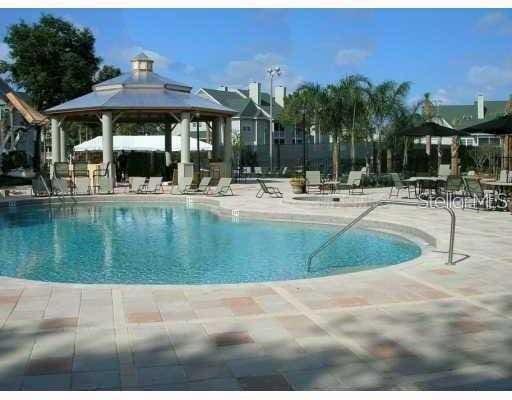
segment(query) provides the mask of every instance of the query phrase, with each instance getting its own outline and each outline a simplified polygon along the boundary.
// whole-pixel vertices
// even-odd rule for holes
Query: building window
[[[243,126],[242,128],[242,132],[248,133],[251,132],[251,127],[249,126]]]

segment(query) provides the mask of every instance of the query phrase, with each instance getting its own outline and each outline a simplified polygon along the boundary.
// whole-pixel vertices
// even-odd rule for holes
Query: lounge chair
[[[74,180],[73,189],[73,194],[80,195],[88,195],[92,193],[89,176],[75,176]]]
[[[60,177],[56,177],[54,176],[51,181],[52,194],[57,195],[70,195],[71,193],[71,188],[68,180]]]
[[[306,171],[306,193],[310,187],[317,188],[321,193],[322,191],[324,186],[322,181],[321,179],[321,175],[320,171]]]
[[[262,167],[254,167],[254,175],[258,177],[262,177],[263,176],[263,172]]]
[[[244,167],[243,168],[243,172],[245,175],[246,176],[250,176],[252,172],[252,167],[248,166]]]
[[[178,183],[177,188],[179,194],[187,194],[194,188],[193,181],[193,177],[182,177]]]
[[[400,190],[402,190],[407,189],[408,193],[408,198],[411,198],[411,185],[407,184],[404,183],[401,179],[398,173],[390,173],[392,180],[392,185],[390,189],[389,197],[390,199],[393,195],[393,189],[397,190],[395,196],[398,198]]]
[[[42,197],[51,196],[51,194],[50,183],[41,175],[40,175],[33,179],[32,180],[32,190],[33,196],[38,197]]]
[[[358,194],[364,194],[364,188],[362,184],[362,172],[360,171],[350,171],[348,178],[346,183],[339,186],[340,189],[348,189],[349,193],[349,194],[353,194],[355,189],[359,189],[362,191]]]
[[[203,177],[197,187],[196,191],[201,193],[205,193],[208,189],[212,179],[211,177]]]
[[[88,163],[84,161],[78,161],[73,163],[73,176],[76,177],[85,177],[85,176],[89,177]]]
[[[69,164],[66,162],[56,162],[54,163],[53,164],[53,175],[58,178],[70,178],[71,176],[69,172]]]
[[[231,187],[232,178],[220,178],[218,183],[217,186],[209,186],[207,192],[204,194],[215,196],[223,196],[228,194],[229,192],[232,196],[233,194]]]
[[[445,184],[444,191],[446,196],[451,195],[452,197],[457,195],[458,193],[461,197],[463,194],[461,191],[464,185],[463,179],[461,177],[457,176],[449,175],[451,176],[448,176]]]
[[[146,185],[147,178],[145,177],[130,177],[130,192],[132,192],[139,193],[143,191]]]
[[[141,187],[137,190],[137,193],[163,193],[162,182],[163,177],[150,177],[147,183]]]
[[[109,194],[113,193],[113,189],[110,184],[109,173],[111,172],[110,163],[107,163],[105,169],[99,168],[99,167],[94,171],[93,176],[93,181],[95,182],[94,187],[96,193],[105,194]]]
[[[438,170],[438,176],[441,177],[447,177],[451,175],[451,168],[449,164],[440,164]]]
[[[509,180],[509,174],[507,170],[501,170],[500,173],[499,178],[499,182],[508,182]]]
[[[271,186],[267,186],[263,180],[259,179],[257,179],[257,181],[260,185],[260,189],[256,195],[257,198],[261,198],[265,194],[267,194],[271,197],[278,198],[282,198],[283,194],[280,192],[279,188]]]
[[[193,184],[191,179],[190,183],[187,182],[184,189],[182,193],[184,194],[205,193],[208,191],[210,183],[212,179],[211,177],[203,177],[199,183],[200,184]]]
[[[476,209],[478,211],[482,208],[486,210],[490,210],[494,205],[494,198],[493,194],[489,191],[486,192],[482,187],[479,179],[475,179],[463,177],[465,197],[471,199],[472,201],[470,208]],[[466,208],[467,201],[463,201],[463,209]]]

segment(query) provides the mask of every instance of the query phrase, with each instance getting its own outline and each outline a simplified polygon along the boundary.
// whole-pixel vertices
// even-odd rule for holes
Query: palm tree
[[[424,94],[424,97],[422,101],[422,114],[424,121],[429,122],[433,121],[434,115],[434,106],[431,100],[431,96],[429,92],[428,92]],[[431,151],[431,136],[427,136],[426,139],[426,152],[430,157]]]
[[[390,121],[393,115],[398,108],[403,106],[406,97],[410,89],[410,82],[405,82],[399,83],[390,80],[385,81],[378,85],[370,88],[369,97],[370,120],[377,136],[377,172],[380,176],[382,169],[381,157],[382,155],[382,136],[383,130]]]
[[[314,126],[317,132],[320,128],[320,117],[324,102],[324,90],[319,84],[310,82],[303,84],[293,93],[285,99],[285,106],[278,120],[284,125],[304,125],[302,128],[306,134],[305,137],[309,137],[311,132],[311,127]],[[303,119],[305,123],[302,123]]]
[[[394,148],[395,152],[403,151],[402,169],[405,171],[408,161],[408,142],[409,138],[405,137],[398,137],[397,134],[409,128],[420,125],[422,121],[422,117],[418,112],[418,111],[422,103],[421,101],[409,106],[405,106],[397,107],[394,113],[390,123],[386,140],[388,146]]]
[[[361,75],[349,75],[334,85],[328,85],[325,90],[322,113],[321,114],[324,126],[332,137],[332,149],[333,179],[337,180],[340,167],[339,164],[339,142],[345,132],[351,131],[353,163],[355,159],[355,128],[358,114],[357,110],[363,108],[365,88],[370,87],[370,83],[368,79]]]

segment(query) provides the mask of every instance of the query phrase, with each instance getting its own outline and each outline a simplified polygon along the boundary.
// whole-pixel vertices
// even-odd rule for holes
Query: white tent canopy
[[[160,152],[165,152],[165,139],[164,135],[139,136],[113,135],[113,151],[137,151]],[[103,139],[101,135],[73,147],[75,152],[95,152],[102,151],[103,147]],[[181,136],[172,136],[172,151],[181,151]],[[212,146],[204,141],[199,141],[199,145],[200,151],[212,151]],[[194,138],[190,138],[190,151],[197,151],[197,140]]]

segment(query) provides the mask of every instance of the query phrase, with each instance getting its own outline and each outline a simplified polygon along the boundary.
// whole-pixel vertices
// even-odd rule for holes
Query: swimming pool
[[[0,212],[0,275],[41,281],[83,283],[191,284],[257,282],[306,278],[380,267],[410,260],[421,255],[421,249],[415,243],[395,235],[366,230],[351,230],[316,259],[310,273],[305,266],[308,255],[336,231],[337,227],[300,223],[289,223],[252,220],[235,220],[219,216],[204,208],[194,208],[166,203],[128,203],[83,204],[72,206],[52,206],[24,207]]]

